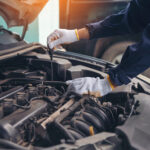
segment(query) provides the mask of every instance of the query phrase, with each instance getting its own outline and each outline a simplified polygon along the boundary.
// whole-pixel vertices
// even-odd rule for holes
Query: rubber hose
[[[91,123],[99,132],[102,132],[104,129],[103,125],[101,123],[94,115],[89,113],[90,112],[83,112],[83,118],[87,121]]]

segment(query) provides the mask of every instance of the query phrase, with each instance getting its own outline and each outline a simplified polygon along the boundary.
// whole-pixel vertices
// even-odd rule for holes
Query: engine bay
[[[111,134],[115,132],[116,127],[124,124],[127,119],[134,115],[138,114],[136,110],[140,102],[134,99],[134,93],[130,92],[121,92],[111,93],[103,97],[98,98],[88,95],[81,96],[76,93],[67,91],[68,86],[65,81],[79,77],[90,76],[94,77],[98,76],[103,79],[104,75],[104,72],[81,65],[77,65],[76,62],[67,60],[68,59],[56,58],[53,62],[53,81],[51,81],[51,63],[49,60],[39,59],[30,56],[20,56],[16,59],[11,59],[6,63],[2,62],[0,65],[1,70],[0,71],[0,138],[17,144],[23,147],[35,146],[36,147],[49,147],[58,145],[62,143],[73,143],[78,140],[101,133],[106,132]]]

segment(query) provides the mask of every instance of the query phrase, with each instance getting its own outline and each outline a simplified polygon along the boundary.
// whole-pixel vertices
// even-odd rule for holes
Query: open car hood
[[[8,26],[8,27],[17,26],[25,26],[25,25],[30,23],[34,21],[34,20],[45,5],[48,1],[49,0],[0,0],[0,16],[2,16],[6,22]]]

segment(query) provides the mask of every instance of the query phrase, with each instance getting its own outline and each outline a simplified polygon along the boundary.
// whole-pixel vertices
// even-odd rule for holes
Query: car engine
[[[67,91],[67,86],[65,82],[66,80],[73,79],[78,77],[91,76],[93,77],[98,76],[103,79],[104,73],[93,68],[88,68],[88,66],[78,65],[76,64],[75,60],[69,61],[69,59],[55,58],[53,62],[53,75],[51,69],[51,61],[44,59],[38,59],[34,56],[18,56],[17,58],[13,58],[6,62],[4,60],[0,65],[0,138],[24,147],[34,146],[37,147],[49,147],[58,145],[62,143],[72,143],[80,139],[81,139],[105,132],[112,134],[116,127],[123,124],[130,117],[137,114],[136,109],[139,105],[133,96],[136,93],[128,92],[123,92],[111,93],[101,98],[97,98],[87,94],[88,95],[81,96],[76,93]],[[54,80],[51,82],[51,74]]]

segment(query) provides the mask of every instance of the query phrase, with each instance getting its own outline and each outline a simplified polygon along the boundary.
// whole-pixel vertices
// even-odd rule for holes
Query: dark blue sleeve
[[[97,38],[107,37],[109,36],[122,35],[140,32],[141,31],[145,28],[150,21],[150,0],[132,0],[127,6],[126,8],[117,14],[112,15],[108,17],[101,21],[94,23],[87,24],[86,26],[89,30],[90,35],[90,39]]]
[[[122,59],[120,64],[116,67],[112,69],[110,69],[108,73],[112,82],[116,85],[128,84],[130,81],[130,79],[136,76],[144,71],[148,68],[150,67],[150,0],[132,0],[127,7],[127,8],[117,14],[108,17],[102,21],[86,25],[89,30],[90,34],[90,38],[98,38],[112,36],[119,35],[123,35],[132,33],[143,32],[141,42],[134,45],[128,47]]]
[[[108,74],[109,74],[112,81],[115,85],[129,84],[131,78],[136,77],[136,76],[144,71],[150,67],[150,24],[148,24],[146,28],[145,28],[142,36],[142,40],[141,42],[134,45],[128,47],[124,54],[120,64],[116,67],[112,69],[110,69]]]

